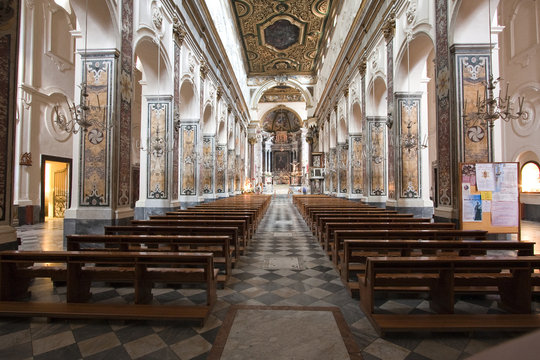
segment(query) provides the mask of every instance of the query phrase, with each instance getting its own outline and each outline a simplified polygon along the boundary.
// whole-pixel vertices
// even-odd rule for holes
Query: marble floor
[[[358,306],[358,300],[351,298],[342,284],[338,275],[287,196],[276,196],[258,228],[246,255],[241,257],[227,285],[218,291],[218,301],[204,328],[184,323],[166,322],[61,320],[0,318],[0,359],[184,359],[206,359],[231,305],[327,307],[339,307],[365,360],[403,360],[424,359],[445,360],[462,359],[507,340],[523,334],[519,332],[427,333],[397,333],[381,338],[374,331]],[[61,219],[40,224],[18,227],[18,234],[22,241],[21,250],[55,250],[63,248]],[[169,304],[200,300],[202,293],[194,289],[159,289],[154,293],[156,302]],[[93,301],[129,302],[134,298],[131,288],[115,288],[104,286],[93,289]],[[49,280],[35,280],[31,295],[38,301],[62,300],[65,296],[65,287],[53,287]],[[410,301],[397,299],[377,302],[377,306],[384,311],[400,313],[428,309],[426,300]],[[456,306],[464,310],[472,309],[482,312],[496,311],[496,302],[492,298],[459,299]],[[536,241],[535,253],[540,253],[540,223],[522,222],[522,239]],[[318,359],[329,358],[324,353]]]

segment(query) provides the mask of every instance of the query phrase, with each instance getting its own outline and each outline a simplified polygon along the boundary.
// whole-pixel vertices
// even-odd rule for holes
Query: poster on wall
[[[461,228],[469,230],[486,230],[491,233],[517,233],[519,238],[520,221],[519,206],[519,186],[518,163],[464,163],[460,164],[460,216]]]

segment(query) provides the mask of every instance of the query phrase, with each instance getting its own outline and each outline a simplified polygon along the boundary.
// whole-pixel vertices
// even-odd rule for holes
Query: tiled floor
[[[357,300],[350,298],[338,276],[288,197],[278,197],[274,199],[253,240],[248,254],[239,261],[228,284],[218,291],[218,302],[204,328],[194,327],[180,323],[154,323],[130,321],[50,321],[42,318],[26,319],[0,319],[0,359],[176,359],[205,359],[230,305],[235,304],[282,306],[339,306],[366,360],[377,359],[389,360],[414,359],[461,359],[522,333],[477,333],[431,334],[427,333],[405,334],[393,334],[384,338],[378,337],[359,308]],[[62,250],[62,221],[55,220],[42,224],[20,227],[18,232],[22,240],[22,249]],[[200,292],[194,289],[158,289],[154,294],[157,302],[171,304],[177,302],[200,301]],[[130,302],[133,298],[132,288],[93,287],[94,301]],[[54,288],[49,280],[38,280],[32,286],[32,296],[38,300],[64,299],[65,287]],[[421,299],[412,302],[394,299],[376,304],[383,310],[392,312],[425,311],[427,302]],[[460,300],[456,307],[466,310],[472,308],[476,311],[493,311],[497,303],[491,299],[474,299],[468,301]],[[540,223],[522,222],[522,240],[535,240],[540,246]],[[540,252],[538,245],[535,252]]]

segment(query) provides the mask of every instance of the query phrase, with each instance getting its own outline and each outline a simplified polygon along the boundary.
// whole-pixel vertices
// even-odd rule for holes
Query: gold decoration
[[[176,16],[173,20],[173,31],[174,37],[179,46],[181,46],[187,33],[187,32],[184,26],[179,20]]]
[[[20,161],[20,165],[25,166],[32,166],[32,157],[30,152],[24,152],[26,153],[22,154]]]
[[[389,17],[389,18],[383,26],[382,28],[384,35],[386,41],[388,42],[392,40],[395,33],[396,24],[395,13],[392,12]]]
[[[270,5],[266,1],[246,0],[233,0],[233,7],[238,24],[248,65],[248,76],[261,75],[274,75],[290,73],[312,74],[320,51],[320,43],[328,27],[328,17],[332,4],[331,0],[306,1],[294,0],[279,3],[274,6]]]

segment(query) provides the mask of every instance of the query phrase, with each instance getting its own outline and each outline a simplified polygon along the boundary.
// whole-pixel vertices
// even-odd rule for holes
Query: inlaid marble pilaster
[[[171,153],[175,152],[169,135],[173,133],[171,126],[171,116],[172,99],[169,97],[147,97],[148,109],[148,136],[146,148],[147,158],[147,199],[170,199],[169,188],[169,175],[170,171],[169,160]]]
[[[387,130],[385,117],[367,117],[368,126],[367,141],[368,146],[366,150],[367,158],[366,157],[369,177],[368,181],[369,193],[368,191],[369,196],[387,196],[387,189],[386,185],[387,181],[387,172],[385,151],[386,147],[386,132]]]
[[[387,71],[386,75],[387,81],[387,101],[388,121],[395,122],[394,93],[394,52],[393,45],[395,26],[395,21],[392,16],[391,18],[387,23],[385,29],[385,37],[387,44]],[[396,199],[396,181],[395,177],[396,167],[395,151],[396,151],[394,143],[396,131],[393,127],[388,130],[388,199]]]
[[[365,57],[360,64],[361,84],[361,94],[362,102],[361,106],[362,112],[362,128],[365,133],[368,126],[367,122],[366,113],[366,71],[367,65]],[[367,171],[367,167],[365,163],[362,167],[362,185],[361,189],[363,194],[368,194],[367,182],[366,180],[368,175]]]
[[[196,196],[197,188],[197,146],[198,126],[195,124],[182,124],[180,127],[180,137],[182,166],[181,171],[181,196]]]
[[[465,46],[455,46],[451,48],[451,54],[453,59],[456,88],[455,111],[458,122],[458,134],[459,144],[457,148],[458,152],[457,157],[459,162],[487,162],[491,161],[492,155],[492,138],[491,129],[481,117],[476,114],[477,110],[476,104],[478,100],[485,98],[485,84],[489,79],[490,68],[491,60],[488,46],[479,45],[475,47]]]
[[[80,190],[79,206],[94,207],[113,207],[112,192],[114,179],[111,172],[113,161],[113,146],[114,142],[113,133],[113,126],[116,104],[116,83],[118,60],[118,54],[115,50],[107,52],[90,52],[82,57],[83,81],[87,82],[87,88],[89,108],[87,116],[103,126],[91,126],[81,138]]]
[[[339,144],[337,148],[337,153],[338,157],[337,161],[338,165],[337,174],[339,178],[338,181],[338,186],[339,186],[338,190],[340,194],[346,194],[348,191],[348,175],[349,171],[348,150],[349,149],[348,144]]]
[[[201,171],[202,181],[202,192],[207,195],[214,193],[214,137],[212,136],[203,136],[202,159],[202,167]]]
[[[331,187],[330,189],[333,194],[337,194],[338,192],[338,174],[339,168],[337,160],[338,156],[338,153],[336,148],[332,148],[334,149],[330,149],[329,162],[330,160],[331,180],[330,178]]]
[[[398,134],[399,134],[398,141],[398,186],[399,198],[404,198],[408,199],[421,197],[421,185],[420,181],[421,167],[419,146],[421,142],[420,129],[420,106],[421,94],[401,94],[396,94],[397,106],[396,122]]]
[[[243,174],[244,165],[243,161],[240,156],[241,155],[236,155],[235,164],[235,182],[234,180],[235,191],[241,191],[243,187],[243,181],[242,183],[243,178]]]
[[[120,136],[119,141],[120,149],[131,149],[131,118],[133,89],[133,50],[132,46],[133,40],[133,0],[122,0],[121,6],[122,8],[121,48],[120,91],[120,115],[119,132]],[[130,185],[131,163],[131,151],[119,151],[118,168],[118,198],[117,205],[120,207],[126,207],[130,205]]]
[[[361,135],[349,136],[349,149],[351,161],[351,182],[352,186],[351,193],[354,194],[363,194],[364,180],[364,170],[366,167],[363,161],[363,141]]]
[[[235,166],[235,152],[232,148],[227,151],[227,170],[228,190],[229,194],[234,194]]]
[[[227,151],[225,145],[218,145],[216,148],[216,193],[222,194],[226,192],[226,169]]]
[[[177,27],[175,27],[174,55],[174,82],[173,105],[173,126],[179,126],[178,121],[179,123],[180,94],[180,75],[181,53],[180,43],[178,37]],[[174,151],[172,155],[172,199],[177,200],[179,197],[179,151]],[[173,138],[173,147],[178,150],[179,147],[179,131],[175,131]]]
[[[438,189],[439,195],[438,200],[439,206],[452,207],[455,202],[455,196],[452,185],[452,180],[454,176],[452,163],[451,130],[450,86],[450,62],[448,42],[448,0],[435,0],[436,22],[435,31],[436,29],[436,58],[437,118],[437,148],[438,170]]]

